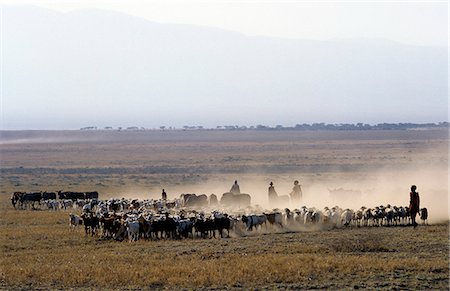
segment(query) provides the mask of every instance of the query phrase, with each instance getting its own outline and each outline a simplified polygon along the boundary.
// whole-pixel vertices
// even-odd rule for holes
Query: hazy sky
[[[85,8],[95,8],[113,10],[144,18],[153,21],[164,23],[192,24],[216,27],[238,31],[250,35],[260,35],[280,37],[314,39],[351,38],[359,37],[378,38],[384,38],[414,45],[435,45],[446,46],[448,41],[448,1],[385,1],[381,0],[369,1],[285,1],[281,0],[273,1],[245,1],[223,1],[219,0],[203,1],[193,1],[187,0],[177,1],[165,0],[161,1],[139,0],[118,1],[114,0],[105,1],[93,0],[55,0],[51,1],[21,0],[4,0],[0,3],[17,5],[22,4],[30,4],[53,9],[64,12]]]
[[[87,126],[142,126],[146,127],[194,125],[267,125],[321,122],[335,123],[358,122],[435,122],[448,120],[448,1],[178,1],[64,1],[0,0],[2,5],[2,71],[1,129],[76,128]],[[31,6],[48,9],[57,12],[35,9]],[[207,27],[226,29],[221,32]],[[188,24],[196,27],[170,24]],[[272,37],[267,39],[253,36]],[[321,40],[312,42],[302,40]]]

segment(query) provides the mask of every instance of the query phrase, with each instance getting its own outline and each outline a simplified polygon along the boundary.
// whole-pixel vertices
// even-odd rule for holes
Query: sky
[[[147,127],[197,125],[212,127],[219,125],[294,125],[298,123],[325,122],[329,123],[434,122],[448,121],[448,42],[449,6],[447,1],[167,1],[51,1],[1,0],[1,129],[74,129],[86,126],[140,126]],[[31,7],[50,9],[48,13]],[[118,35],[123,37],[120,43],[115,42]]]
[[[116,11],[162,23],[169,23],[190,24],[215,27],[237,31],[249,35],[260,35],[286,38],[323,39],[364,37],[371,38],[383,38],[414,45],[433,45],[446,46],[448,42],[448,1],[385,1],[381,0],[367,1],[291,1],[287,0],[275,1],[219,1],[192,1],[188,0],[178,1],[169,0],[159,1],[135,0],[123,1],[111,0],[107,1],[91,0],[55,0],[51,1],[21,0],[2,0],[0,3],[10,5],[34,5],[65,12],[86,8],[96,8]]]

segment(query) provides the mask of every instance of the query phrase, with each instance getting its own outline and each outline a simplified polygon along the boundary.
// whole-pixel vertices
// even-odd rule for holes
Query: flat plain
[[[121,289],[126,288],[265,289],[282,288],[295,289],[318,288],[339,289],[367,288],[384,289],[433,289],[447,290],[449,285],[448,178],[448,130],[363,131],[300,131],[290,130],[242,131],[197,130],[185,131],[1,131],[0,155],[1,168],[0,195],[0,271],[1,289],[59,289],[76,288]],[[279,195],[289,193],[295,179],[300,180],[304,194],[302,204],[315,207],[334,206],[357,208],[363,205],[370,207],[388,204],[408,206],[409,185],[416,184],[421,195],[421,204],[430,210],[430,225],[417,227],[350,227],[330,230],[298,231],[275,229],[256,234],[235,235],[226,239],[162,240],[141,240],[135,243],[110,241],[97,237],[86,237],[81,229],[71,233],[68,228],[68,211],[14,210],[9,201],[11,191],[98,191],[101,198],[159,198],[163,187],[172,199],[183,193],[221,194],[228,191],[235,178],[239,181],[242,191],[252,195],[252,202],[267,208],[267,186],[273,180]],[[355,197],[340,197],[333,194],[333,188],[356,191]]]

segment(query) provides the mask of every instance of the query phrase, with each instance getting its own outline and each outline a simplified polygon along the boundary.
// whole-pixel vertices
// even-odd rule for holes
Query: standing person
[[[167,200],[167,195],[164,188],[163,190],[162,188],[162,200],[165,201]]]
[[[291,201],[295,203],[296,204],[300,202],[302,198],[302,192],[301,185],[300,185],[298,180],[295,180],[294,182],[294,186],[291,193],[290,192],[291,200]]]
[[[273,183],[274,182],[270,182],[270,185],[268,189],[268,194],[269,202],[270,204],[275,203],[277,203],[278,197],[278,195],[274,188]]]
[[[230,190],[230,193],[236,194],[240,194],[240,188],[237,181],[236,179]]]
[[[416,185],[412,185],[411,187],[410,198],[410,203],[409,207],[412,223],[414,228],[416,228],[418,224],[416,222],[416,216],[418,212],[419,214],[420,208],[420,200],[419,193],[415,191],[417,189]]]

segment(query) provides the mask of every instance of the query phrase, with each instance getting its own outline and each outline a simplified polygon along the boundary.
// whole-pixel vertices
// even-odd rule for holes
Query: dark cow
[[[21,192],[14,192],[11,196],[11,202],[14,208],[16,208],[16,204],[19,202],[21,198],[25,193]]]
[[[94,192],[87,192],[83,193],[85,194],[85,199],[98,199],[99,197],[99,193],[96,191],[92,191]]]
[[[209,218],[197,218],[194,223],[195,232],[201,234],[199,235],[203,238],[206,238],[207,236],[211,237],[211,235],[215,229],[214,223],[213,219]]]
[[[166,217],[162,219],[154,220],[151,223],[151,231],[155,236],[157,239],[162,238],[165,236],[167,238],[175,238],[176,236],[177,224],[175,220],[171,217],[169,217],[166,213]]]
[[[216,195],[215,194],[211,194],[209,198],[209,205],[212,206],[217,206],[219,202],[218,203],[218,199]]]
[[[281,227],[283,227],[282,220],[282,214],[278,212],[274,212],[276,213],[264,213],[264,214],[266,217],[268,222],[273,225],[277,225]]]
[[[40,192],[35,192],[33,193],[23,193],[23,195],[21,195],[19,199],[20,207],[22,208],[27,205],[31,205],[32,209],[35,209],[35,202],[38,202],[39,206],[42,199],[42,193]]]
[[[428,212],[427,208],[421,208],[420,211],[420,219],[422,220],[423,224],[428,224]]]
[[[81,192],[66,192],[58,191],[58,198],[62,200],[67,199],[75,201],[81,199],[81,200],[85,199],[85,193]]]
[[[250,206],[251,202],[251,196],[248,194],[240,193],[242,194],[236,194],[229,192],[227,192],[222,195],[220,202],[220,204],[224,206],[228,206],[242,208],[249,206]]]
[[[214,218],[215,228],[218,230],[221,237],[222,239],[223,237],[223,231],[226,230],[227,230],[227,237],[230,237],[230,231],[232,224],[231,219],[225,213],[224,217]]]
[[[84,212],[86,213],[82,213],[81,218],[83,219],[83,223],[85,227],[85,231],[86,235],[91,234],[91,236],[94,236],[96,232],[99,227],[99,218],[92,213],[88,212],[89,213]]]
[[[189,207],[198,206],[198,207],[207,206],[208,204],[208,197],[204,194],[198,195],[198,196],[195,194],[181,194],[181,196],[180,197],[183,202],[183,204],[185,207]]]
[[[56,199],[56,193],[52,192],[43,192],[42,195],[42,199],[45,200]]]
[[[114,234],[119,230],[120,225],[120,221],[117,217],[113,216],[105,215],[106,216],[102,216],[99,220],[100,225],[102,226],[103,232],[103,237],[108,238],[113,238]]]

